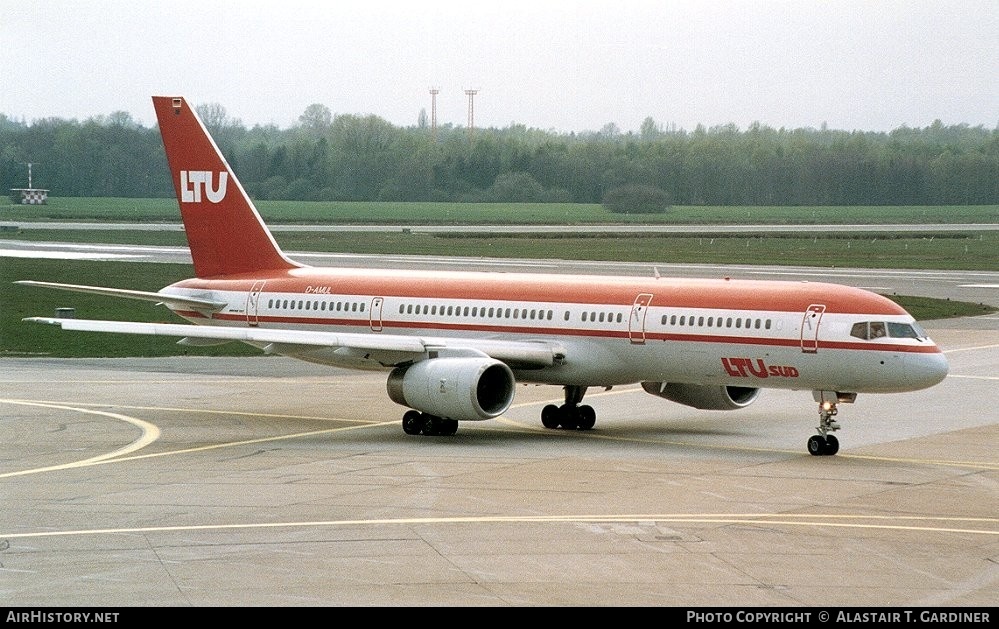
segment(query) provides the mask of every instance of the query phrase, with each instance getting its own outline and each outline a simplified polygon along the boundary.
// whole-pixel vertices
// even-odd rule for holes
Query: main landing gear
[[[830,433],[839,429],[840,425],[832,419],[838,413],[836,402],[828,401],[820,401],[819,408],[819,425],[817,429],[820,434],[810,437],[807,443],[807,447],[810,454],[815,456],[828,455],[835,455],[839,449],[838,439]]]
[[[402,421],[404,432],[410,435],[417,435],[422,434],[428,436],[450,436],[456,434],[458,427],[458,421],[453,419],[443,418],[414,410],[410,410],[405,413]]]
[[[587,405],[579,405],[585,394],[587,387],[583,386],[564,386],[565,402],[562,406],[547,405],[542,409],[541,416],[542,423],[546,428],[553,429],[560,427],[571,430],[591,430],[595,424],[596,416],[594,409]]]

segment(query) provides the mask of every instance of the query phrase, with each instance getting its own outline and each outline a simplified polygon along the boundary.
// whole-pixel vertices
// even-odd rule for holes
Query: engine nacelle
[[[756,400],[760,392],[758,388],[731,386],[705,385],[698,385],[677,383],[643,382],[642,386],[645,391],[652,394],[684,405],[703,410],[736,410],[747,406]]]
[[[515,378],[509,367],[500,361],[486,357],[453,357],[449,358],[433,358],[397,368],[390,373],[387,383],[389,397],[398,404],[440,417],[458,420],[482,420],[494,418],[505,412],[514,400]]]

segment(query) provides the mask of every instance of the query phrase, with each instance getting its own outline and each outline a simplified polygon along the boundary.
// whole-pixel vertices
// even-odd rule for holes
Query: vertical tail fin
[[[194,109],[183,98],[153,96],[153,101],[197,276],[203,278],[271,270],[291,269],[300,267],[284,255]]]

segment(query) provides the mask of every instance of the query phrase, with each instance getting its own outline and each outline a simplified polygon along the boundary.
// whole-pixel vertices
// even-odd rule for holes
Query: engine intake
[[[505,412],[514,400],[515,378],[507,365],[495,359],[475,357],[454,357],[429,359],[394,369],[388,377],[387,388],[389,397],[398,404],[440,417],[458,420],[482,420],[494,418]]]
[[[642,386],[645,391],[652,394],[684,405],[703,410],[735,410],[743,408],[754,402],[761,391],[757,388],[730,386],[698,385],[677,383],[643,382]]]

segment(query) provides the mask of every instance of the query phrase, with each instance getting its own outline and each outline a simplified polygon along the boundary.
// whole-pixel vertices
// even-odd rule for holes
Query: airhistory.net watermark
[[[29,610],[8,610],[5,617],[5,623],[87,623],[118,623],[120,612],[64,612]]]

